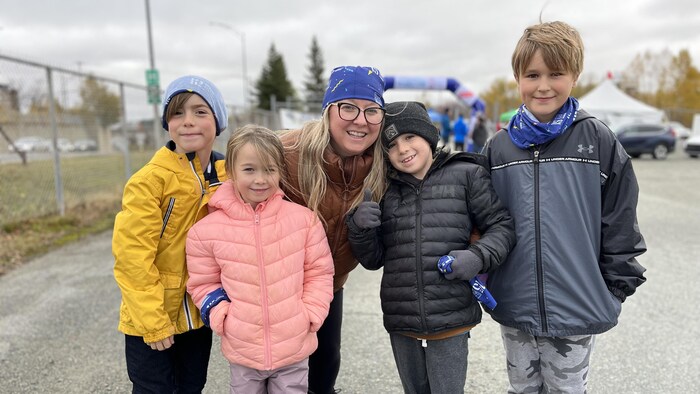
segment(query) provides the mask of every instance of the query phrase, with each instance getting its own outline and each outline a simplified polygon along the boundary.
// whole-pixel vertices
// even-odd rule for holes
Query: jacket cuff
[[[144,343],[149,343],[158,342],[163,340],[171,336],[175,335],[175,327],[171,324],[164,328],[157,331],[147,333],[143,335]]]
[[[627,296],[621,289],[614,287],[608,286],[609,291],[617,298],[619,299],[621,303],[625,301]]]
[[[473,244],[471,244],[467,249],[477,255],[482,263],[482,266],[484,263],[484,256],[482,252],[479,247]],[[483,265],[482,268],[479,272],[482,273],[481,271],[483,271]]]

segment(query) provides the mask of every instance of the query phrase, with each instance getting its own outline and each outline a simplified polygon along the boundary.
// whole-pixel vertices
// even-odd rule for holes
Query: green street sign
[[[157,69],[147,69],[146,72],[146,77],[147,85],[158,85],[159,83],[159,73]]]
[[[158,85],[151,85],[147,87],[148,97],[148,103],[151,104],[159,104],[161,103],[161,99],[160,88]]]
[[[148,96],[148,104],[160,104],[161,102],[159,80],[159,74],[157,69],[147,69],[146,72],[147,92]]]

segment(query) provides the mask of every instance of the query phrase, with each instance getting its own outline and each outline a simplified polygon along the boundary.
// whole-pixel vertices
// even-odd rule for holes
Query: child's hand
[[[379,204],[371,200],[371,190],[367,189],[364,192],[364,200],[359,204],[357,209],[354,214],[352,219],[355,225],[361,229],[369,229],[377,227],[381,224],[381,212]]]
[[[153,350],[163,351],[171,347],[174,343],[174,336],[170,336],[170,337],[164,339],[160,341],[156,342],[147,343],[151,348]]]
[[[483,263],[480,257],[470,250],[457,250],[449,252],[449,255],[453,256],[454,260],[451,265],[451,272],[445,274],[445,278],[449,280],[470,280],[483,269]]]

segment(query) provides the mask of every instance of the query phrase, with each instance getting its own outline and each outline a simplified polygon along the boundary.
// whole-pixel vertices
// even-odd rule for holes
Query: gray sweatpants
[[[421,340],[398,334],[389,334],[393,353],[405,394],[460,394],[464,392],[467,374],[468,347],[469,331],[459,335],[439,340]]]
[[[514,328],[501,326],[501,333],[506,353],[508,378],[510,383],[508,393],[586,393],[590,357],[595,337],[591,335],[560,337],[536,337]]]

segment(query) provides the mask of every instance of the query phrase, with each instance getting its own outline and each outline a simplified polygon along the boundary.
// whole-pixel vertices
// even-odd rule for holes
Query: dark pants
[[[126,362],[129,378],[133,384],[133,393],[201,393],[205,385],[212,342],[212,331],[205,327],[174,336],[174,344],[168,349],[163,351],[153,350],[143,341],[144,337],[125,335],[125,344]]]
[[[430,340],[424,341],[398,334],[389,334],[393,353],[405,394],[448,394],[463,393],[466,384],[468,351],[468,344],[469,332],[455,336],[438,340]]]
[[[341,289],[334,293],[334,297],[330,305],[329,314],[317,334],[318,338],[318,348],[309,358],[309,393],[320,394],[327,394],[334,393],[334,387],[340,368],[341,355],[340,351],[341,347],[341,330],[342,322],[343,290]]]
[[[455,142],[455,151],[464,151],[464,142]]]

